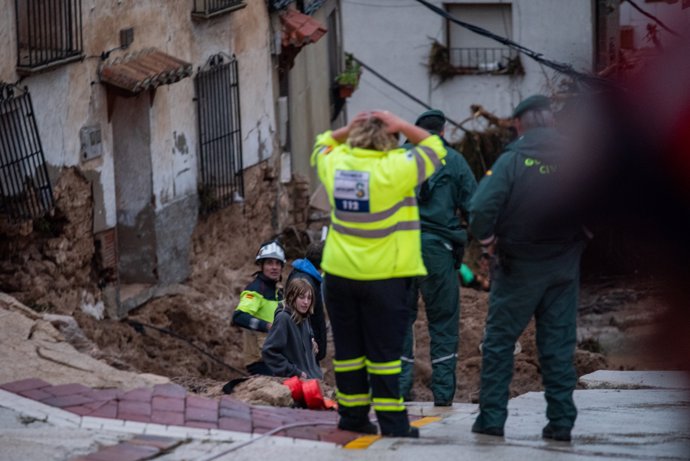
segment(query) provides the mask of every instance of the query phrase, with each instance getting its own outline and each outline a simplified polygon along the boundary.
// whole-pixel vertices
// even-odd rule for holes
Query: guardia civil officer
[[[414,189],[432,174],[447,153],[440,138],[388,112],[360,113],[349,125],[333,132],[327,131],[317,137],[312,161],[328,194],[331,207],[331,222],[323,254],[322,267],[325,272],[325,300],[333,331],[335,350],[334,368],[336,379],[340,428],[365,433],[376,433],[376,427],[369,421],[368,414],[372,404],[383,436],[418,437],[418,430],[410,426],[399,388],[403,336],[408,319],[406,304],[412,277],[426,274],[421,255],[419,214]],[[409,149],[398,148],[397,133],[404,135],[414,146]]]
[[[468,234],[461,224],[463,217],[467,217],[471,198],[477,186],[476,179],[462,154],[449,146],[444,137],[446,121],[444,113],[439,110],[430,110],[421,114],[414,124],[440,136],[448,152],[444,165],[440,168],[418,188],[417,195],[420,214],[423,261],[428,272],[426,276],[414,279],[412,295],[409,302],[409,323],[407,328],[402,357],[401,391],[404,399],[409,400],[413,379],[414,357],[413,325],[417,316],[417,291],[421,291],[425,306],[430,342],[430,359],[432,371],[431,386],[435,406],[448,406],[452,404],[456,388],[456,367],[459,337],[459,325],[460,305],[458,276],[455,271],[460,267]]]
[[[513,115],[519,138],[509,145],[480,182],[470,206],[470,231],[484,245],[495,250],[495,255],[481,367],[480,412],[472,428],[473,432],[503,437],[513,366],[514,344],[533,316],[536,324],[536,341],[547,406],[546,415],[548,422],[541,433],[544,438],[569,441],[577,412],[572,398],[577,379],[573,362],[576,343],[576,313],[578,294],[580,257],[584,247],[584,232],[577,219],[569,213],[567,203],[558,200],[563,195],[560,185],[567,172],[563,171],[565,144],[554,128],[555,122],[549,99],[541,94],[524,99],[516,108]]]

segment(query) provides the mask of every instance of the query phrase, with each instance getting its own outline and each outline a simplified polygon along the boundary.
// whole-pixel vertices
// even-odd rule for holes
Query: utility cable
[[[212,456],[212,457],[203,459],[202,461],[213,461],[227,454],[242,448],[258,441],[266,437],[291,428],[317,426],[321,425],[332,426],[336,426],[337,423],[333,422],[304,422],[300,423],[292,423],[277,427],[257,437],[234,446],[218,454]]]
[[[425,0],[414,0],[440,15],[452,22],[475,33],[490,38],[522,53],[534,60],[558,72],[587,83],[610,86],[612,82],[602,78],[576,71],[569,65],[544,58],[542,54],[534,51],[507,38],[495,34],[483,28],[459,20],[442,9],[432,4]]]
[[[434,109],[432,107],[423,101],[416,97],[399,86],[357,58],[353,56],[353,59],[358,63],[365,69],[383,81],[387,84],[400,92],[406,96],[424,107],[428,110]],[[447,122],[459,128],[464,131],[468,131],[461,126],[461,124],[451,119],[446,116]]]
[[[188,339],[168,329],[133,320],[129,319],[125,321],[132,326],[137,332],[143,333],[143,326],[174,337],[185,342],[193,348],[217,363],[245,377],[249,377],[249,374],[224,362],[206,351],[193,343]]]
[[[621,3],[627,2],[635,9],[643,15],[653,20],[654,21],[665,30],[670,33],[676,37],[680,37],[680,35],[676,32],[664,24],[660,19],[649,13],[644,10],[640,7],[632,0],[621,0]]]

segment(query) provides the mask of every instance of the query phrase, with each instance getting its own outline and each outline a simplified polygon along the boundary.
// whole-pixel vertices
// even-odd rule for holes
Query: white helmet
[[[284,264],[286,263],[285,253],[284,249],[280,243],[276,240],[271,240],[271,241],[263,243],[260,248],[255,259],[258,264],[261,260],[268,259],[275,259],[279,261]]]

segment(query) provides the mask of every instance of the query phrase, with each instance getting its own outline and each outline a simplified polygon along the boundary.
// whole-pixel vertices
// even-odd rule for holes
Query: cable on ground
[[[218,454],[212,456],[212,457],[203,459],[202,461],[213,461],[229,453],[233,452],[258,441],[264,438],[285,430],[299,427],[320,426],[326,425],[327,426],[336,426],[337,423],[333,422],[310,422],[308,423],[292,423],[277,427],[257,437],[234,446]]]
[[[193,348],[217,363],[245,377],[250,375],[246,372],[234,367],[226,363],[209,353],[207,351],[196,345],[188,339],[168,329],[129,319],[125,321],[138,332],[143,334],[143,328],[149,328],[176,338],[186,343]]]

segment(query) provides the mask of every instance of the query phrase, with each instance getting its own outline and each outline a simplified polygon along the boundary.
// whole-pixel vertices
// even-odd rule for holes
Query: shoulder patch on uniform
[[[247,293],[245,296],[246,299],[253,299],[254,297],[254,295],[250,293]]]
[[[324,154],[324,155],[329,153],[333,150],[333,146],[325,146],[321,148],[320,153],[320,154]]]

